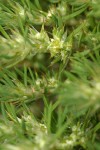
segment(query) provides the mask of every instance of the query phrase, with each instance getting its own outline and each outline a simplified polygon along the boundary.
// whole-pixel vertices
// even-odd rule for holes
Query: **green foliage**
[[[100,150],[100,20],[100,0],[46,0],[0,0],[0,150],[95,150]]]

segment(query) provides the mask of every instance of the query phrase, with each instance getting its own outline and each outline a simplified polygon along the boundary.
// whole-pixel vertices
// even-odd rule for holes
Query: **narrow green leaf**
[[[0,24],[0,31],[3,35],[5,38],[10,39],[9,35],[7,33]]]

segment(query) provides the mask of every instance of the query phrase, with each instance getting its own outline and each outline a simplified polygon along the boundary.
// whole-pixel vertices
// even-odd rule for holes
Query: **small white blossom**
[[[37,86],[40,86],[42,82],[42,80],[41,79],[37,79],[35,83],[36,83]]]
[[[38,143],[38,147],[42,149],[45,145],[46,143],[46,139],[44,138],[44,134],[42,134],[40,133],[39,135],[35,136],[35,141],[37,145]]]
[[[67,10],[67,6],[65,1],[64,3],[63,0],[59,5],[57,9],[61,14],[62,16],[66,15]]]
[[[19,43],[23,43],[24,41],[23,37],[21,35],[17,35],[15,41]]]
[[[25,13],[24,15],[24,10],[22,9],[19,13],[20,16],[23,17],[24,17]]]
[[[51,87],[57,87],[58,86],[57,81],[54,77],[53,77],[49,79],[48,82],[48,86]]]
[[[72,146],[74,144],[73,140],[66,140],[66,145],[69,146],[69,145]]]
[[[48,20],[51,16],[52,17],[53,14],[55,14],[55,8],[53,7],[51,7],[47,14],[47,18]]]

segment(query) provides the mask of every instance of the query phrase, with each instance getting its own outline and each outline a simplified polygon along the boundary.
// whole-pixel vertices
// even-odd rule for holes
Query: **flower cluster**
[[[72,132],[69,136],[65,136],[62,141],[58,141],[60,140],[56,141],[56,143],[57,147],[61,149],[68,149],[69,150],[73,148],[73,147],[78,145],[79,144],[84,147],[85,147],[86,137],[85,138],[85,133],[81,128],[79,124],[77,125],[73,125],[75,126],[71,127]]]

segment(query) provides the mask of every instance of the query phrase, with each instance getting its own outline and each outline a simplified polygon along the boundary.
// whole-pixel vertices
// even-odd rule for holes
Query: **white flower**
[[[46,142],[46,139],[44,138],[44,134],[42,134],[40,133],[39,135],[35,136],[35,141],[38,145],[40,149],[41,147],[41,149],[45,146]]]
[[[41,79],[37,79],[35,83],[36,83],[37,86],[40,86],[42,82],[42,80]]]
[[[66,140],[66,145],[69,146],[69,145],[72,146],[74,144],[73,140]]]
[[[51,16],[52,17],[53,14],[55,14],[55,8],[53,7],[51,7],[47,14],[47,18],[48,20]]]
[[[48,86],[51,87],[57,87],[58,86],[57,81],[54,77],[53,77],[49,79],[48,82]]]
[[[21,9],[19,13],[20,16],[23,17],[24,17],[25,13],[24,14],[24,9]]]
[[[62,16],[66,15],[67,9],[67,3],[62,1],[59,5],[57,9],[61,14]]]

